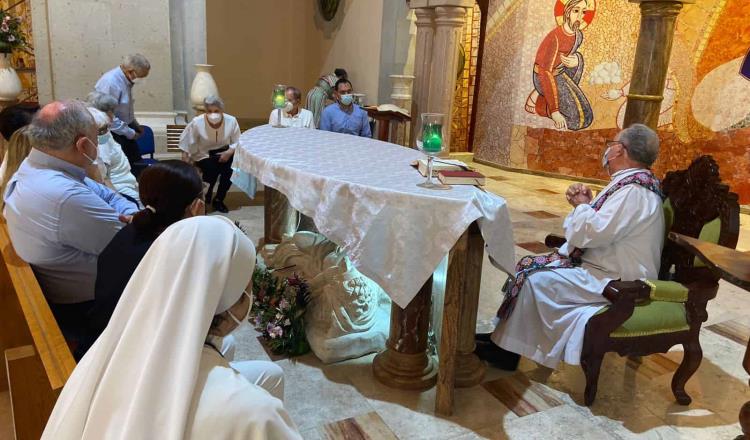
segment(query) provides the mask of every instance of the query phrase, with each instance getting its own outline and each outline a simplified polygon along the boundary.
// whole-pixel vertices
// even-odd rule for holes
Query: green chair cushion
[[[671,229],[674,222],[674,215],[675,217],[673,206],[672,208],[671,202],[668,197],[663,203],[663,209],[665,221],[665,243],[666,241],[666,237]]]
[[[682,302],[686,302],[688,298],[688,288],[677,282],[672,281],[654,280],[645,280],[645,283],[651,287],[650,299],[654,301]]]
[[[649,301],[636,306],[632,315],[624,324],[610,334],[610,337],[617,338],[647,336],[688,330],[689,326],[687,322],[686,312],[684,303],[664,301]],[[610,308],[606,306],[596,314],[602,313]]]
[[[705,224],[701,230],[700,234],[698,238],[703,241],[706,241],[715,244],[719,244],[719,241],[721,229],[721,219],[718,217],[713,220]],[[693,265],[695,267],[705,267],[705,264],[697,257],[695,257]]]

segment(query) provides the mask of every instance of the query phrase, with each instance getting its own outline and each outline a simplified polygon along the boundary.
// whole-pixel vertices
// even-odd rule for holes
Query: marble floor
[[[694,402],[687,408],[673,402],[669,382],[682,357],[679,347],[665,354],[645,357],[640,364],[613,354],[605,356],[596,403],[591,408],[583,406],[584,377],[580,367],[564,365],[554,372],[524,359],[515,374],[489,368],[483,383],[472,388],[457,390],[455,416],[443,418],[434,415],[435,388],[422,392],[403,391],[386,387],[375,380],[371,368],[372,356],[325,366],[311,354],[291,359],[270,356],[257,339],[258,335],[247,323],[238,330],[237,359],[272,359],[284,369],[286,376],[285,405],[306,439],[698,439],[732,439],[740,433],[737,417],[740,406],[750,398],[747,375],[741,366],[744,347],[750,335],[750,294],[723,282],[718,295],[708,306],[709,320],[700,332],[704,358],[698,371],[686,386]],[[489,177],[486,189],[505,198],[510,208],[518,256],[545,251],[542,242],[547,232],[561,232],[562,219],[570,209],[562,195],[570,182],[476,166]],[[500,301],[499,288],[505,276],[485,261],[482,278],[478,330],[490,331],[490,321]],[[231,193],[227,204],[234,209],[227,215],[240,221],[251,237],[261,237],[263,229],[263,212],[258,200],[251,204],[241,193]],[[750,251],[750,216],[742,214],[739,249]],[[0,396],[0,428],[7,428],[8,412],[6,397]],[[0,439],[7,438],[7,430],[0,429]]]

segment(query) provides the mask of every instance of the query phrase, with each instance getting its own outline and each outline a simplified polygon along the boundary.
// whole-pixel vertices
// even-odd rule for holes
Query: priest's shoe
[[[228,213],[229,211],[226,205],[220,200],[214,200],[212,204],[213,210],[222,213]]]
[[[515,371],[517,368],[520,361],[520,355],[503,349],[499,347],[492,342],[485,342],[478,339],[477,338],[475,352],[479,358],[488,362],[493,366],[508,371]]]

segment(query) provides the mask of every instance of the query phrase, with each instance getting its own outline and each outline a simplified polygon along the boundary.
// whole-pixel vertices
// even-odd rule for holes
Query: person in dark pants
[[[141,53],[125,56],[121,65],[103,74],[95,86],[95,91],[110,95],[117,99],[118,104],[114,111],[114,117],[111,126],[111,130],[114,140],[120,144],[130,163],[133,174],[137,176],[139,171],[144,166],[135,164],[142,161],[140,152],[136,141],[143,133],[143,129],[135,118],[132,91],[133,86],[149,74],[151,65]]]
[[[232,167],[233,156],[240,137],[240,130],[238,122],[234,116],[224,113],[224,104],[220,97],[214,96],[209,96],[204,101],[205,114],[196,116],[186,127],[180,138],[179,147],[183,152],[182,156],[184,161],[195,165],[201,170],[203,179],[209,186],[206,196],[206,205],[210,204],[215,211],[225,213],[229,211],[224,202],[225,197],[231,185]],[[216,195],[212,197],[213,189],[218,180],[218,186]]]

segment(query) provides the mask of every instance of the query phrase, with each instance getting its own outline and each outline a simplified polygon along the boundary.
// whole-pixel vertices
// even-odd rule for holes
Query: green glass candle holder
[[[443,136],[443,131],[445,115],[436,113],[423,113],[421,116],[421,133],[417,138],[417,146],[428,158],[426,180],[417,186],[429,189],[439,189],[441,190],[450,189],[450,186],[433,181],[432,177],[433,171],[433,159],[444,151],[446,147]]]
[[[272,95],[272,107],[277,111],[276,124],[272,126],[279,129],[284,127],[281,122],[282,120],[282,110],[285,106],[286,102],[286,98],[285,94],[286,90],[286,85],[277,84],[274,88]]]

